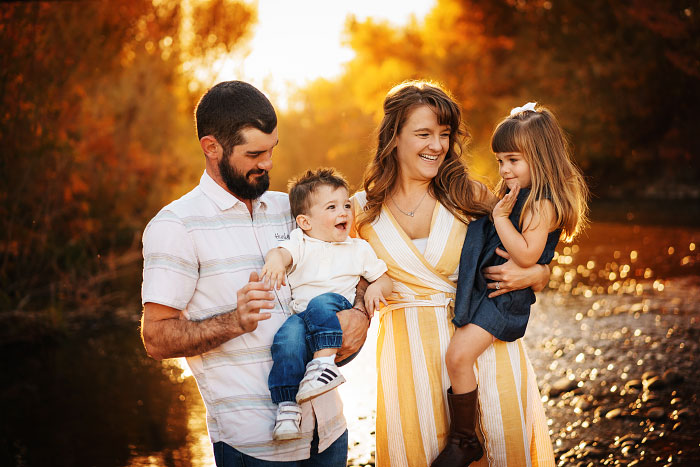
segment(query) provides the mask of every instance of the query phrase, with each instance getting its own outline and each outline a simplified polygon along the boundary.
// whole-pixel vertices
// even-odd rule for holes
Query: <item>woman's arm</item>
[[[510,255],[503,250],[497,247],[496,252],[501,257],[508,259],[506,263],[496,266],[491,266],[483,269],[484,277],[494,282],[488,283],[488,289],[495,289],[488,297],[492,297],[513,291],[530,287],[536,292],[543,290],[549,282],[550,270],[548,265],[536,264],[527,268],[522,268],[510,259]]]

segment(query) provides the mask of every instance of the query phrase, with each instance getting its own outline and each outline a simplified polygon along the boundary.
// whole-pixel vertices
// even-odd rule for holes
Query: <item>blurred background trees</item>
[[[700,1],[655,2],[650,0],[615,2],[607,0],[575,1],[519,0],[440,0],[425,20],[400,28],[370,20],[347,20],[347,41],[357,55],[335,82],[320,80],[297,94],[295,111],[282,116],[284,133],[303,139],[307,135],[316,142],[299,147],[283,137],[279,153],[285,164],[325,155],[356,183],[370,153],[365,135],[370,134],[379,116],[384,95],[391,86],[405,79],[428,78],[444,84],[463,106],[464,117],[472,135],[472,171],[495,179],[496,167],[488,146],[492,128],[513,107],[535,100],[555,110],[571,137],[577,161],[585,170],[596,196],[603,198],[636,196],[662,198],[699,197],[700,164],[696,163],[700,148],[696,132],[700,99]],[[350,138],[338,138],[338,130],[344,124],[353,126]]]
[[[203,166],[192,123],[192,109],[204,89],[194,77],[223,55],[241,49],[256,20],[254,7],[233,0],[165,1],[130,0],[123,2],[35,2],[0,4],[0,148],[0,312],[48,310],[55,324],[60,324],[65,311],[109,309],[128,300],[138,301],[140,277],[140,233],[157,210],[196,183]],[[318,80],[295,92],[279,115],[280,145],[275,157],[273,189],[286,190],[286,180],[305,169],[329,164],[343,171],[357,189],[373,147],[384,94],[404,79],[427,78],[444,84],[461,104],[472,139],[469,158],[473,173],[495,180],[496,167],[487,145],[493,126],[514,106],[535,100],[555,110],[571,137],[576,158],[599,199],[655,198],[659,199],[700,198],[697,127],[700,104],[700,2],[696,0],[563,1],[549,0],[438,0],[430,15],[400,28],[382,21],[347,19],[345,38],[355,55],[338,78]]]
[[[196,138],[192,137],[192,108],[202,89],[190,84],[192,63],[206,58],[208,53],[229,51],[247,32],[254,19],[254,10],[240,3],[218,0],[195,4],[186,16],[180,2],[133,0],[122,2],[37,2],[0,5],[0,109],[0,185],[0,311],[49,310],[49,318],[60,326],[65,311],[96,309],[138,299],[139,268],[127,267],[140,261],[140,233],[148,220],[185,185],[191,185],[202,168]]]

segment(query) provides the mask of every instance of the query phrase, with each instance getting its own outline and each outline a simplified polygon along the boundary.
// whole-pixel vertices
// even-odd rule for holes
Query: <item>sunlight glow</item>
[[[285,107],[286,100],[292,91],[318,78],[332,78],[341,73],[344,64],[353,58],[354,52],[342,43],[345,20],[352,14],[359,20],[370,18],[388,21],[395,25],[407,24],[413,19],[420,21],[434,6],[436,0],[416,0],[409,2],[398,0],[354,0],[350,2],[315,0],[259,0],[254,3],[258,9],[258,21],[253,30],[253,39],[233,56],[217,60],[209,70],[201,70],[206,74],[213,75],[213,82],[234,79],[245,80],[257,86],[272,98],[278,106]]]

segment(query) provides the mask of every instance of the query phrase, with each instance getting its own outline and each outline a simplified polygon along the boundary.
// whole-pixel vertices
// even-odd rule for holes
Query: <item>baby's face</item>
[[[328,242],[341,242],[347,239],[353,219],[353,213],[348,191],[344,188],[335,188],[324,184],[311,194],[312,203],[309,211],[305,216],[308,221],[308,230],[304,225],[300,225],[308,236]]]

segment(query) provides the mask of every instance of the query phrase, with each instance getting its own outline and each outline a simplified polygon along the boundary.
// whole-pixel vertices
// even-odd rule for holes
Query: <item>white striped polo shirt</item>
[[[186,195],[163,208],[148,224],[143,235],[144,268],[142,290],[142,303],[153,302],[182,310],[182,317],[191,320],[203,320],[231,310],[237,305],[237,291],[247,283],[251,271],[261,272],[266,252],[288,238],[295,224],[291,214],[287,194],[278,192],[267,192],[253,202],[252,218],[245,204],[223,189],[205,171],[198,186]],[[207,410],[207,425],[212,442],[222,441],[250,456],[265,460],[296,460],[308,458],[315,417],[318,422],[319,450],[322,451],[347,430],[340,399],[335,390],[302,404],[302,440],[272,441],[276,409],[270,398],[267,382],[272,363],[270,349],[274,335],[289,315],[290,289],[284,287],[276,292],[277,300],[270,319],[261,321],[254,332],[243,334],[201,355],[186,359],[196,380]]]

